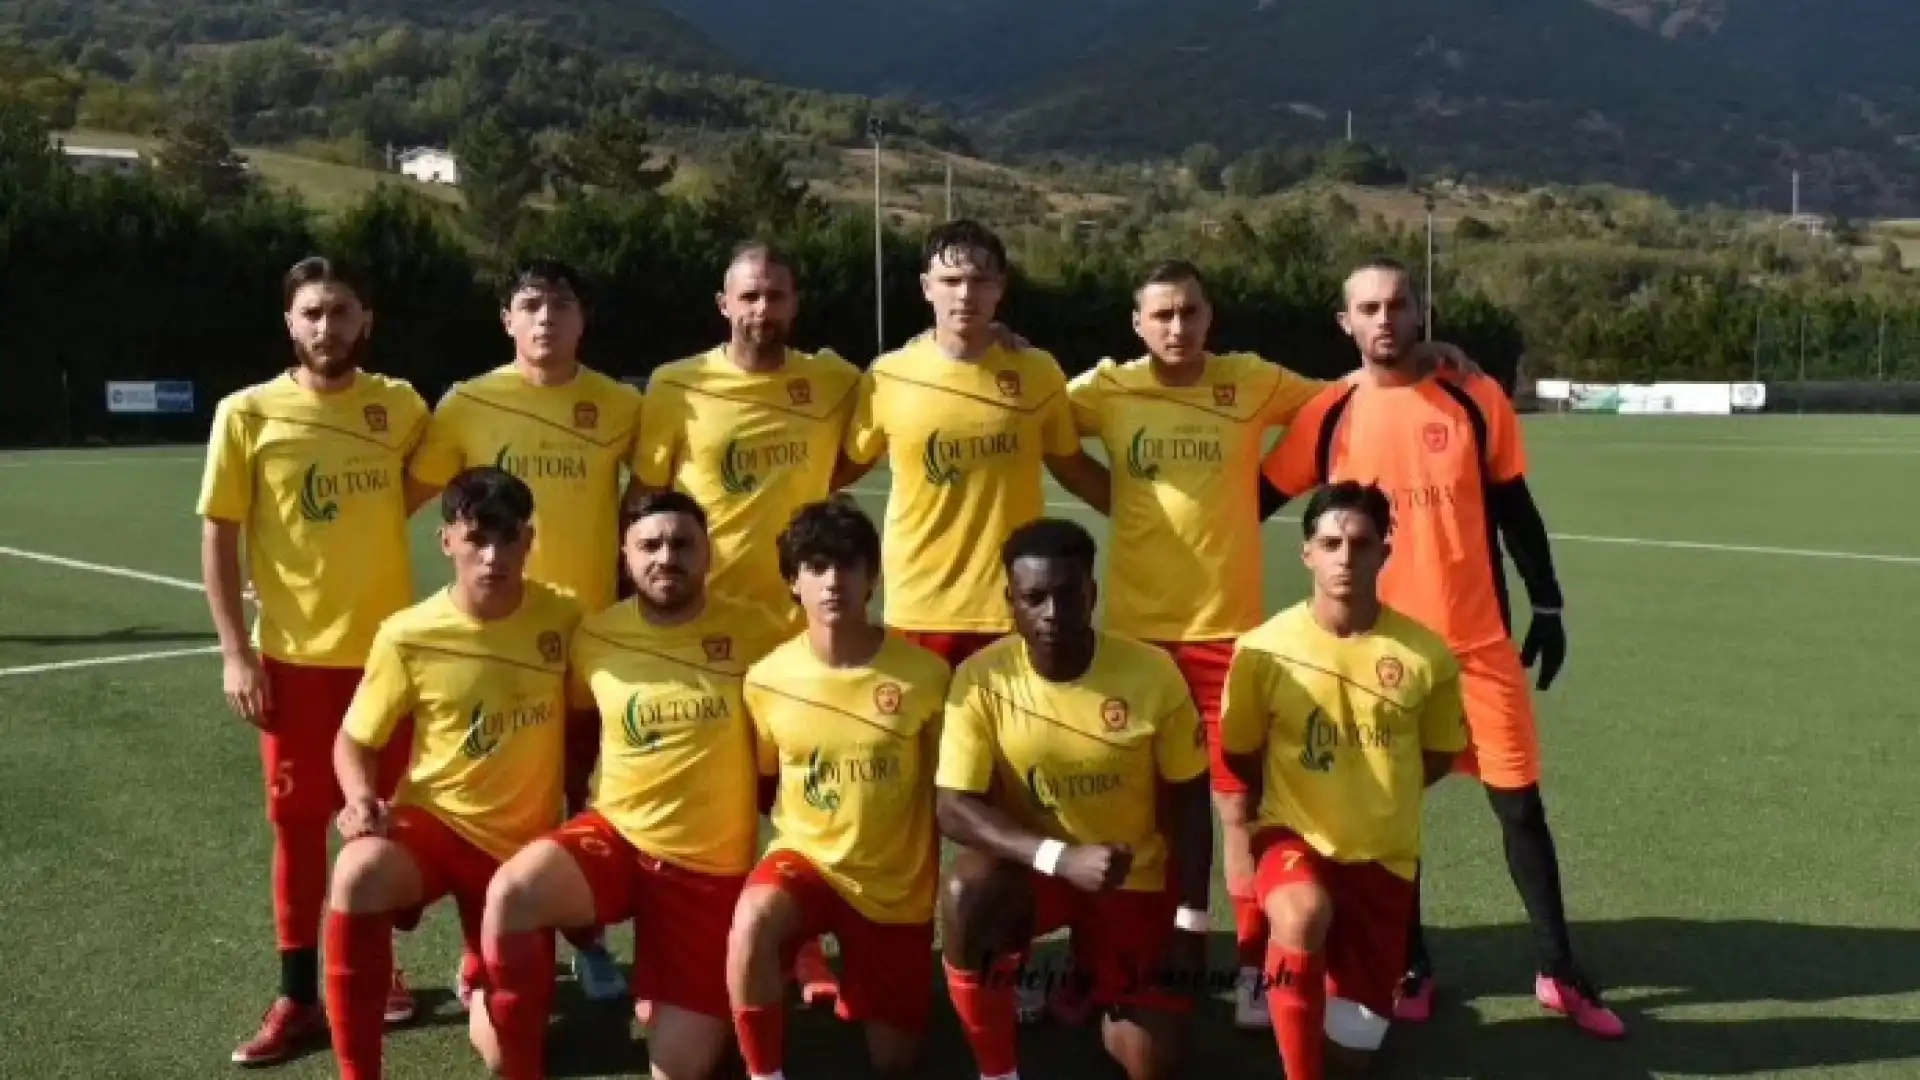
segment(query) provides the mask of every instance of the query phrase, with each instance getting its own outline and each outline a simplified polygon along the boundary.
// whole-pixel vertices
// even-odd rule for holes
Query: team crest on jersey
[[[1403,681],[1405,674],[1404,666],[1397,658],[1389,656],[1380,659],[1376,665],[1376,674],[1381,686],[1386,689],[1391,690],[1398,689]]]
[[[805,378],[788,381],[786,388],[792,405],[797,407],[810,405],[812,401],[811,389],[810,384]]]
[[[1235,385],[1226,384],[1224,385],[1214,385],[1213,390],[1213,397],[1216,407],[1231,407],[1235,404],[1237,397],[1237,389]]]
[[[383,433],[388,432],[388,415],[384,406],[375,404],[365,406],[363,410],[363,417],[370,432]]]
[[[1122,699],[1108,698],[1101,705],[1101,717],[1104,728],[1109,732],[1120,732],[1126,728],[1129,717],[1129,710],[1127,705]]]
[[[583,401],[575,404],[573,411],[573,423],[575,427],[584,430],[592,430],[596,428],[598,420],[598,410],[596,405],[591,402]]]
[[[1447,449],[1449,442],[1449,429],[1444,423],[1434,422],[1424,426],[1422,435],[1424,444],[1430,452],[1439,453]]]
[[[564,643],[560,634],[554,631],[544,631],[537,637],[537,647],[544,660],[549,663],[559,663],[564,657]]]
[[[574,842],[580,850],[591,857],[600,858],[606,858],[611,852],[607,844],[599,836],[588,833],[578,835]]]
[[[1021,380],[1017,371],[1001,371],[996,374],[995,378],[996,388],[1003,397],[1018,399],[1021,395]]]
[[[893,716],[899,713],[903,698],[903,689],[898,683],[884,682],[875,688],[874,695],[875,706],[883,716]]]
[[[702,645],[707,661],[711,663],[717,663],[729,660],[731,656],[732,640],[728,635],[715,635],[703,638]]]

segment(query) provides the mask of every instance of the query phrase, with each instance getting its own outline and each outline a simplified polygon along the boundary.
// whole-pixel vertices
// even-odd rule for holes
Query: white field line
[[[124,465],[198,463],[204,460],[204,455],[176,455],[135,455],[84,457],[23,457],[16,459],[0,460],[0,469],[17,469],[51,467],[94,467]]]
[[[205,592],[200,582],[114,566],[10,547],[0,546],[0,554],[26,560],[78,570],[125,578],[197,592]]]
[[[22,676],[86,668],[142,662],[174,658],[216,654],[220,651],[218,645],[192,648],[96,657],[7,668],[0,668],[0,678]]]

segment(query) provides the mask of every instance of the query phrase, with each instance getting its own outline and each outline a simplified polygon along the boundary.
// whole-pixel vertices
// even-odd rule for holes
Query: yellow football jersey
[[[797,608],[779,571],[775,539],[802,505],[827,498],[860,372],[830,349],[811,354],[790,349],[784,366],[772,373],[746,373],[730,361],[723,347],[662,366],[651,376],[643,415],[636,469],[642,483],[655,487],[671,486],[693,497],[708,514],[713,552],[709,589],[797,616]]]
[[[411,465],[411,475],[425,484],[441,488],[463,467],[498,465],[527,483],[533,493],[535,541],[526,575],[576,597],[586,611],[597,611],[614,602],[616,586],[621,468],[630,465],[643,400],[637,390],[584,366],[566,385],[538,386],[526,381],[511,364],[453,386],[436,407],[424,440]]]
[[[850,460],[864,465],[886,453],[891,476],[882,544],[885,616],[890,627],[923,632],[1005,633],[1011,629],[998,550],[1011,531],[1043,514],[1043,457],[1073,455],[1080,445],[1061,370],[1052,355],[1036,350],[1014,352],[995,347],[978,361],[954,361],[928,339],[879,358],[862,379],[844,447]]]
[[[351,669],[362,666],[381,622],[413,601],[404,481],[407,460],[421,441],[427,414],[425,403],[406,381],[361,371],[346,390],[322,394],[302,387],[290,374],[229,394],[216,408],[197,508],[199,516],[242,525],[245,563],[260,603],[254,634],[260,652],[282,662]]]
[[[934,816],[933,776],[939,741],[940,714],[950,674],[943,659],[892,634],[868,668],[835,669],[818,660],[804,634],[790,640],[749,669],[745,682],[746,702],[755,727],[760,775],[779,777],[772,822],[776,836],[769,850],[791,850],[805,857],[857,912],[876,923],[917,924],[933,918],[939,861]]]
[[[1171,658],[1159,648],[1110,633],[1100,633],[1092,666],[1073,683],[1053,683],[1031,667],[1023,639],[1007,637],[960,663],[945,708],[937,785],[948,790],[977,794],[997,790],[1002,807],[1036,832],[1069,844],[1126,844],[1135,858],[1123,889],[1154,892],[1164,888],[1168,847],[1159,815],[1160,785],[1194,780],[1209,768],[1204,732],[1189,690]]]
[[[1326,857],[1344,862],[1377,861],[1404,878],[1413,879],[1421,851],[1421,813],[1425,790],[1423,752],[1457,754],[1468,745],[1457,662],[1440,637],[1402,614],[1386,608],[1370,633],[1342,638],[1320,627],[1305,601],[1273,617],[1237,642],[1223,699],[1220,725],[1223,748],[1232,755],[1265,751],[1264,784],[1257,825],[1290,828]]]
[[[370,748],[382,748],[402,718],[411,714],[415,724],[410,765],[394,802],[426,810],[476,846],[503,861],[562,822],[568,642],[581,618],[577,602],[536,582],[529,582],[521,606],[506,618],[482,621],[459,610],[447,588],[387,620],[381,627],[343,726],[351,738]]]
[[[1074,380],[1069,390],[1079,432],[1101,440],[1111,464],[1113,529],[1103,593],[1107,628],[1155,643],[1232,639],[1261,621],[1264,576],[1257,494],[1264,436],[1285,424],[1324,386],[1248,353],[1209,356],[1202,380],[1185,388],[1161,385],[1147,358],[1119,364],[1107,359]]]
[[[783,616],[715,595],[696,619],[673,627],[649,623],[636,601],[626,601],[585,619],[574,636],[570,685],[573,705],[598,712],[601,726],[600,752],[589,801],[637,850],[706,875],[741,875],[750,871],[757,845],[756,768],[752,730],[741,694],[745,670],[788,636]]]

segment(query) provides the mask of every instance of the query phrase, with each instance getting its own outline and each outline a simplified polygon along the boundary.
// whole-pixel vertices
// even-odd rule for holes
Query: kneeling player
[[[484,466],[457,474],[442,494],[441,545],[455,566],[452,586],[384,621],[376,636],[364,674],[335,745],[334,763],[346,804],[337,821],[346,844],[335,862],[325,940],[326,1004],[342,1080],[377,1080],[381,1075],[383,1013],[393,965],[392,928],[415,926],[424,907],[450,894],[457,903],[469,955],[479,955],[480,918],[490,878],[501,862],[558,824],[562,795],[567,644],[581,616],[573,600],[521,576],[532,539],[532,496],[525,483],[498,469]],[[415,722],[409,770],[391,806],[376,795],[375,776],[381,750],[409,713]]]
[[[1406,921],[1414,907],[1424,789],[1445,776],[1467,740],[1457,663],[1437,634],[1380,603],[1375,584],[1388,554],[1389,502],[1379,488],[1350,481],[1317,490],[1304,509],[1304,560],[1314,578],[1312,598],[1279,614],[1238,640],[1230,668],[1221,724],[1229,765],[1248,786],[1257,812],[1253,833],[1257,897],[1271,927],[1265,978],[1273,1025],[1288,1080],[1322,1080],[1326,1042],[1334,1044],[1336,1057],[1357,1072],[1385,1038],[1406,959]]]
[[[753,739],[740,697],[746,665],[779,644],[790,626],[784,616],[708,593],[705,586],[711,553],[706,514],[690,497],[674,491],[644,495],[625,515],[621,560],[637,595],[583,621],[573,640],[570,692],[578,706],[597,710],[602,738],[589,809],[522,851],[495,876],[487,901],[484,935],[490,989],[469,1018],[474,1041],[491,1068],[511,1080],[543,1078],[555,929],[576,930],[635,921],[635,993],[650,1003],[647,1042],[654,1077],[702,1080],[719,1067],[732,1036],[725,973],[729,920],[756,852],[757,820]]]
[[[773,844],[750,878],[733,917],[726,969],[735,1025],[748,1071],[757,1080],[782,1077],[784,1038],[783,976],[801,943],[831,932],[840,945],[842,967],[837,1012],[846,1021],[864,1021],[871,1060],[880,1075],[912,1074],[929,1016],[934,899],[938,869],[932,784],[941,709],[951,672],[941,658],[869,621],[867,613],[880,566],[880,540],[873,523],[850,501],[835,499],[802,507],[779,539],[779,564],[805,615],[807,629],[748,670],[744,694],[756,730],[760,774],[777,778]]]
[[[1174,1076],[1179,1064],[1182,1036],[1202,968],[1213,851],[1206,743],[1191,695],[1171,657],[1155,647],[1093,628],[1095,543],[1085,530],[1067,521],[1042,519],[1013,531],[1001,553],[1017,635],[1001,640],[960,664],[948,699],[937,780],[939,821],[944,834],[967,847],[954,861],[943,895],[943,947],[951,998],[984,1077],[1016,1076],[1014,984],[1021,954],[1037,936],[1070,926],[1076,954],[1092,963],[1091,1004],[1105,1011],[1105,1046],[1133,1080]]]

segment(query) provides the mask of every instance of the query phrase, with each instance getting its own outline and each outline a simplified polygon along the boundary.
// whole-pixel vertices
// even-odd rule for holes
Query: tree
[[[587,190],[627,196],[656,191],[674,178],[677,162],[672,156],[659,166],[652,165],[654,156],[648,145],[649,133],[643,119],[626,109],[607,109],[594,112],[583,129],[568,136],[552,167],[556,189],[564,196],[576,196]]]
[[[178,189],[197,193],[214,202],[233,201],[246,195],[254,183],[244,159],[235,152],[223,127],[205,111],[195,109],[168,129],[157,152],[157,170],[163,182]]]
[[[726,166],[709,202],[709,211],[745,233],[782,233],[807,220],[824,215],[824,205],[812,195],[806,182],[790,176],[785,159],[766,141],[752,137],[736,145],[726,156]]]
[[[1880,263],[1884,268],[1901,273],[1904,269],[1904,258],[1902,249],[1898,243],[1891,239],[1887,239],[1880,244]]]
[[[44,116],[25,100],[8,94],[0,94],[0,177],[16,180],[24,186],[39,186],[61,165],[59,154],[51,147],[49,127]]]
[[[469,221],[477,234],[497,251],[504,250],[519,225],[525,199],[539,188],[541,178],[534,147],[522,129],[509,123],[498,110],[488,110],[456,137],[454,147]]]
[[[1196,187],[1203,191],[1218,192],[1223,189],[1225,160],[1218,147],[1210,143],[1199,143],[1189,147],[1183,156],[1182,163]]]

